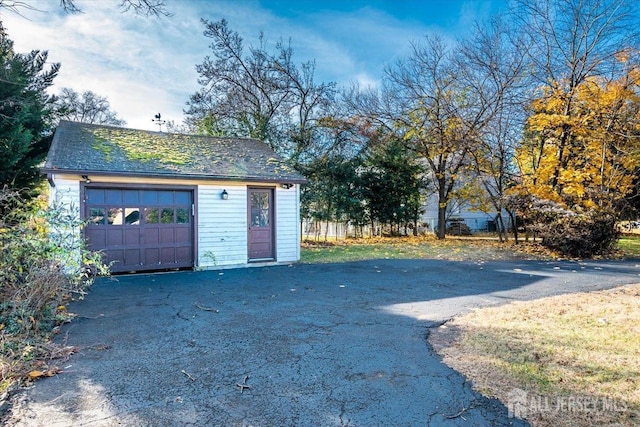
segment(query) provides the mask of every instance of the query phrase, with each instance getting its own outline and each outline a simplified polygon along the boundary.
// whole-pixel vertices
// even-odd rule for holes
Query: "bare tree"
[[[460,69],[467,70],[467,81],[473,92],[484,98],[483,102],[490,106],[487,123],[479,131],[476,148],[470,152],[473,169],[487,199],[488,206],[482,206],[495,213],[500,240],[507,237],[506,228],[502,214],[506,209],[514,226],[516,221],[515,214],[507,207],[507,190],[514,184],[515,168],[514,159],[516,148],[521,140],[526,117],[525,108],[528,102],[530,83],[527,72],[527,63],[525,52],[528,48],[527,41],[519,31],[510,23],[502,17],[496,17],[486,24],[476,24],[473,35],[461,42]]]
[[[300,68],[296,66],[282,54],[281,58],[275,61],[274,65],[283,75],[288,82],[292,95],[292,109],[289,113],[294,116],[288,133],[292,143],[291,159],[298,165],[305,161],[305,157],[313,147],[322,137],[320,129],[326,125],[326,119],[335,104],[336,87],[335,83],[317,83],[314,78],[315,70],[315,61],[310,61],[302,64]],[[324,125],[320,122],[324,121]]]
[[[335,85],[331,83],[316,83],[314,79],[315,63],[311,61],[304,63],[299,67],[292,61],[293,49],[282,41],[276,44],[274,53],[270,53],[264,34],[260,34],[258,46],[249,46],[246,53],[243,41],[239,34],[228,27],[227,20],[215,22],[203,21],[206,27],[204,34],[213,40],[210,47],[214,56],[205,58],[203,63],[196,66],[202,88],[189,99],[187,114],[190,124],[205,133],[255,137],[268,143],[273,149],[297,162],[303,151],[307,150],[315,138],[314,131],[335,93]]]
[[[459,44],[448,44],[437,36],[428,37],[420,43],[413,43],[411,54],[386,70],[385,89],[386,94],[383,98],[391,100],[384,108],[389,111],[394,127],[404,135],[404,139],[416,154],[426,161],[434,191],[438,200],[438,221],[436,234],[441,240],[445,237],[447,209],[459,179],[469,164],[469,154],[477,144],[480,131],[487,123],[492,111],[490,102],[485,94],[472,92],[467,79],[469,71],[461,68],[465,64],[458,60]]]
[[[163,16],[168,17],[173,15],[166,9],[165,0],[120,0],[118,6],[122,12],[127,12],[131,11],[140,16]],[[21,15],[23,10],[38,10],[37,6],[39,2],[24,0],[0,0],[0,7]],[[73,14],[83,12],[81,8],[77,5],[76,0],[60,0],[60,6],[65,12]]]
[[[0,9],[4,9],[12,12],[21,16],[23,10],[38,10],[34,6],[25,1],[17,0],[0,0]]]
[[[281,73],[274,65],[274,58],[267,52],[264,34],[260,35],[258,47],[249,47],[249,53],[245,56],[243,40],[238,33],[229,28],[225,19],[217,22],[202,20],[206,28],[204,35],[213,40],[210,46],[214,57],[207,56],[202,64],[197,65],[196,69],[200,75],[198,82],[203,86],[196,94],[192,95],[188,103],[189,108],[185,114],[201,124],[205,133],[222,133],[234,135],[255,137],[269,143],[272,148],[282,151],[284,147],[276,147],[283,140],[278,133],[282,128],[282,122],[288,120],[287,114],[292,107],[291,102],[292,94],[290,86]],[[282,47],[280,53],[281,67],[290,68],[292,50]]]
[[[107,99],[98,95],[91,91],[86,91],[80,94],[69,88],[63,88],[55,103],[56,115],[59,119],[63,119],[85,123],[96,124],[121,126],[126,124],[126,121],[117,117],[117,113],[113,112]]]

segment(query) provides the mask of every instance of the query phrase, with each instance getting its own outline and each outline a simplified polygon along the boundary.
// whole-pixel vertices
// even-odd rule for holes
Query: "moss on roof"
[[[156,160],[162,163],[171,163],[182,165],[189,163],[189,156],[184,152],[176,150],[176,146],[180,144],[179,135],[172,134],[167,136],[165,144],[158,145],[157,140],[148,134],[128,129],[113,129],[98,128],[93,129],[94,139],[92,144],[93,148],[101,151],[106,154],[107,161],[111,161],[110,155],[113,145],[120,147],[125,153],[128,159],[134,161],[145,162]]]
[[[156,132],[62,121],[57,128],[43,172],[67,171],[71,172],[119,174],[205,178],[258,181],[304,182],[304,178],[262,142],[254,139],[213,137]]]

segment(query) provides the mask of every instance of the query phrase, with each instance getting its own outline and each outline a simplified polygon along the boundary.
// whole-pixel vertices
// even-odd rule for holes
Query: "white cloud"
[[[401,19],[381,10],[366,6],[340,12],[320,9],[311,12],[266,10],[258,1],[218,0],[214,2],[193,1],[167,2],[174,15],[170,18],[138,17],[131,13],[122,14],[118,9],[116,0],[94,2],[78,0],[84,14],[70,15],[61,13],[57,2],[48,2],[49,12],[24,12],[29,20],[7,12],[0,16],[18,52],[34,49],[49,50],[49,61],[62,63],[62,69],[55,83],[55,91],[62,87],[70,87],[77,91],[89,90],[108,98],[113,110],[126,120],[131,128],[156,129],[150,119],[158,112],[168,119],[180,122],[187,98],[199,88],[195,68],[210,51],[208,47],[211,41],[203,36],[201,17],[215,22],[224,17],[229,21],[229,26],[243,37],[246,45],[256,45],[259,32],[263,31],[269,43],[274,44],[281,39],[291,40],[295,61],[299,63],[315,59],[317,81],[334,81],[345,86],[357,81],[362,87],[378,85],[384,67],[408,52],[409,42],[439,29],[412,16]],[[473,2],[460,10],[459,22],[467,23],[470,17],[482,13],[482,7],[473,8]]]
[[[161,19],[140,17],[130,14],[122,14],[109,2],[97,2],[85,5],[83,14],[69,15],[50,13],[29,13],[29,20],[18,16],[2,17],[9,36],[14,41],[16,50],[20,52],[36,49],[49,50],[49,61],[62,63],[62,68],[55,82],[54,93],[63,87],[70,87],[79,92],[89,90],[108,98],[113,110],[126,120],[130,127],[154,129],[151,120],[156,113],[161,112],[165,118],[181,122],[182,112],[189,95],[197,90],[197,75],[194,65],[203,58],[207,43],[202,36],[202,29],[197,16],[187,16],[191,9],[181,8],[182,17]]]
[[[379,76],[378,78],[369,76],[367,73],[360,73],[355,76],[355,82],[360,88],[365,89],[379,89],[381,82]]]

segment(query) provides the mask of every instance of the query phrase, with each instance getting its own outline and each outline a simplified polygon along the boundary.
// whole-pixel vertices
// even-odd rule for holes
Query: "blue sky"
[[[62,87],[70,87],[79,92],[90,90],[108,98],[113,109],[126,120],[128,127],[157,130],[151,119],[159,111],[164,118],[181,123],[187,98],[198,89],[196,67],[209,52],[209,40],[202,35],[204,29],[200,18],[215,21],[225,17],[232,29],[239,32],[247,45],[255,43],[260,31],[264,32],[268,42],[275,44],[279,39],[290,40],[294,49],[294,60],[299,63],[316,59],[316,81],[333,81],[343,86],[356,81],[363,85],[377,85],[385,67],[406,54],[410,43],[434,32],[451,39],[465,34],[475,20],[485,19],[505,5],[503,0],[369,0],[316,1],[298,0],[166,0],[167,8],[174,15],[169,18],[142,18],[129,13],[123,15],[117,8],[118,0],[75,0],[84,13],[70,16],[61,12],[58,0],[30,0],[37,10],[24,11],[22,17],[0,9],[0,18],[19,53],[35,49],[48,50],[50,62],[59,62],[63,65],[53,92]]]

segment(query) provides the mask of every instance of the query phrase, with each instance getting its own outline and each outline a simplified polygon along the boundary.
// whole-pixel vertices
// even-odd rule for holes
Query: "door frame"
[[[277,230],[276,223],[277,225],[276,210],[276,186],[265,186],[253,185],[247,187],[247,191],[246,195],[247,203],[247,262],[250,263],[260,262],[277,261]],[[271,249],[272,257],[268,258],[251,258],[249,253],[250,247],[251,207],[251,190],[269,190],[270,197],[269,214],[271,225]]]
[[[199,264],[198,249],[198,185],[168,185],[164,184],[134,183],[130,183],[102,181],[94,181],[92,176],[92,182],[88,183],[80,180],[80,217],[82,221],[86,221],[86,188],[107,188],[122,189],[145,190],[163,190],[186,191],[191,192],[192,210],[192,266],[187,268],[197,268]],[[86,237],[85,233],[86,227],[82,227],[82,236],[86,242]],[[142,269],[140,272],[151,271]]]

